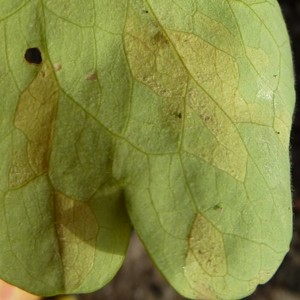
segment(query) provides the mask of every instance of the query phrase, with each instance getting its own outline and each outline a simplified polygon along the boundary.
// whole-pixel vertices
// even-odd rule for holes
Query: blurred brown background
[[[294,209],[294,235],[291,249],[278,271],[270,282],[264,286],[260,286],[253,295],[244,299],[251,300],[300,300],[300,115],[299,92],[300,56],[300,0],[281,0],[279,2],[283,11],[291,38],[294,57],[296,78],[297,106],[291,140],[292,173]],[[133,235],[128,253],[123,267],[111,283],[96,293],[77,296],[81,300],[177,300],[184,299],[177,294],[166,282],[156,270],[144,250],[137,237]]]

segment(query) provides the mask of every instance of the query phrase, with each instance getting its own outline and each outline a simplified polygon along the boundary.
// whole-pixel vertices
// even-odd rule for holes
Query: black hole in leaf
[[[25,53],[25,59],[28,63],[35,64],[41,64],[42,62],[42,56],[40,50],[37,48],[28,48]]]

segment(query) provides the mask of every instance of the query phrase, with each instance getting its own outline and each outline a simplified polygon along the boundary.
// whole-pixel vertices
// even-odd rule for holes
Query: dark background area
[[[249,297],[244,299],[251,300],[300,300],[300,111],[299,94],[300,90],[299,85],[300,63],[300,0],[279,0],[284,16],[286,20],[291,39],[293,51],[296,79],[296,83],[297,101],[291,140],[292,180],[293,187],[294,219],[294,234],[291,249],[280,268],[269,283],[259,287],[255,293]],[[111,283],[96,293],[78,296],[79,300],[177,300],[184,299],[174,291],[155,269],[136,236],[132,236],[130,247],[123,267]]]

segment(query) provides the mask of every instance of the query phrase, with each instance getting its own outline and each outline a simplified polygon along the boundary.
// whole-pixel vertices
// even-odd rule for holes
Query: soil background
[[[291,248],[284,261],[270,282],[264,285],[259,287],[254,294],[244,299],[245,300],[300,300],[300,111],[299,94],[300,90],[299,85],[300,63],[300,0],[279,0],[286,21],[291,39],[294,57],[296,80],[297,103],[291,139],[292,181],[293,186],[294,228],[294,234]],[[74,296],[74,299],[83,300],[180,300],[184,299],[175,292],[158,272],[149,259],[143,247],[136,236],[133,234],[124,265],[113,280],[105,287],[99,291],[91,294],[81,295]],[[47,299],[60,299],[56,297]]]

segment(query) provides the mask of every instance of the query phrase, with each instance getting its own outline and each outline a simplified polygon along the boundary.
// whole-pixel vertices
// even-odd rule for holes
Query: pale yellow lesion
[[[189,240],[189,250],[203,270],[206,273],[213,277],[216,276],[226,276],[226,259],[224,246],[223,242],[223,238],[221,232],[216,229],[211,222],[202,215],[198,213],[195,219],[190,233]]]
[[[22,132],[26,139],[26,150],[23,144],[22,154],[19,149],[14,149],[13,153],[9,179],[10,177],[10,186],[14,186],[23,184],[28,181],[31,177],[40,175],[48,171],[54,131],[58,97],[58,87],[52,67],[48,63],[44,63],[36,77],[28,87],[22,93],[16,110],[14,122],[15,127]]]
[[[235,55],[240,55],[242,52],[242,48],[238,46],[240,42],[239,37],[235,29],[226,27],[222,21],[216,19],[211,16],[207,15],[202,11],[198,9],[194,14],[193,19],[195,24],[199,25],[194,28],[193,32],[200,37],[209,42],[213,43],[213,45],[222,49],[228,53]]]
[[[239,82],[240,78],[238,64],[235,58],[221,50],[218,49],[213,46],[194,34],[182,32],[177,32],[168,30],[167,33],[171,41],[174,45],[181,60],[184,66],[188,71],[190,76],[198,85],[202,89],[211,97],[211,101],[216,103],[224,112],[229,117],[232,122],[247,122],[251,121],[251,118],[248,104],[239,92]]]
[[[185,97],[186,113],[181,115],[185,120],[185,131],[193,130],[194,123],[193,116],[189,113],[190,107],[202,120],[202,126],[208,128],[216,142],[214,149],[203,149],[202,143],[196,142],[183,147],[185,151],[192,153],[214,165],[219,169],[223,170],[239,181],[243,181],[246,175],[247,151],[243,142],[235,126],[239,122],[250,122],[251,118],[248,105],[239,92],[239,72],[237,64],[234,58],[204,41],[196,35],[182,32],[167,31],[161,31],[160,27],[149,18],[147,26],[141,26],[138,13],[133,10],[129,13],[125,30],[125,47],[130,66],[134,77],[149,87],[158,94],[165,97],[170,97],[173,101],[178,97]],[[188,85],[188,81],[193,83]]]
[[[156,22],[154,18],[148,18],[143,17],[135,10],[130,8],[125,28],[124,41],[126,54],[133,77],[147,86],[157,94],[164,97],[183,97],[186,89],[188,78],[186,71],[182,65],[178,56],[172,45],[169,41],[167,36]]]
[[[257,70],[259,74],[264,73],[265,73],[266,67],[267,69],[270,63],[270,62],[269,58],[267,54],[263,49],[259,48],[255,48],[247,46],[245,49],[247,56],[253,65],[256,70]]]
[[[227,274],[226,255],[222,235],[213,225],[209,220],[205,218],[202,214],[198,213],[196,216],[189,235],[188,242],[188,251],[186,259],[186,264],[184,270],[185,275],[193,289],[197,292],[199,296],[204,297],[204,299],[215,299],[212,282],[214,277],[222,277]]]
[[[244,181],[246,174],[247,163],[248,157],[248,153],[239,133],[234,124],[210,97],[195,85],[191,84],[188,88],[187,98],[186,105],[187,103],[185,126],[185,131],[191,131],[193,126],[195,128],[195,115],[197,115],[201,121],[201,125],[208,129],[211,135],[210,139],[214,146],[207,147],[207,142],[206,144],[200,141],[195,138],[194,142],[190,142],[184,143],[184,150],[197,156],[212,164],[217,168],[224,171],[233,177],[240,181]]]
[[[55,211],[55,224],[59,253],[61,258],[64,275],[65,289],[70,290],[74,290],[82,284],[88,274],[93,269],[96,250],[96,243],[99,229],[97,221],[87,202],[80,202],[72,199],[62,193],[56,192],[53,198]]]

